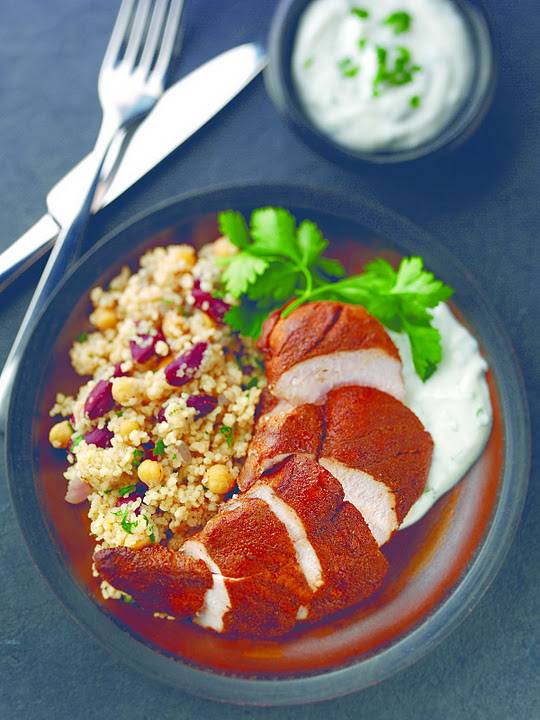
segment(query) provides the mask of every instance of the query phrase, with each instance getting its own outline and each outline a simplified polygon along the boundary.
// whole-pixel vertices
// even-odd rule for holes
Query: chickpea
[[[98,329],[103,331],[104,330],[112,328],[116,326],[118,319],[113,309],[98,307],[90,316],[91,323]]]
[[[230,491],[234,486],[235,482],[229,469],[224,464],[217,464],[210,467],[207,471],[203,481],[204,485],[212,492],[221,495],[223,495]]]
[[[204,312],[200,312],[200,317],[199,319],[202,326],[206,329],[210,330],[216,328],[216,324],[214,320],[208,315]]]
[[[140,425],[136,420],[132,419],[124,419],[121,423],[119,429],[120,434],[125,440],[129,440],[129,435],[130,437],[131,432],[135,431],[140,430]]]
[[[49,443],[55,448],[67,448],[70,443],[73,430],[69,421],[65,420],[52,426],[49,432]]]
[[[194,266],[196,262],[196,256],[195,249],[189,245],[179,245],[169,248],[169,258],[172,263],[177,264],[186,268],[190,268]]]
[[[214,251],[217,257],[229,257],[235,255],[239,250],[232,244],[228,238],[224,236],[215,241],[213,245]]]
[[[184,318],[175,310],[169,310],[164,314],[162,325],[162,330],[167,338],[180,338],[188,332],[188,326]]]
[[[139,479],[150,487],[157,485],[161,481],[163,474],[163,469],[161,463],[153,460],[147,459],[140,464],[137,471]]]
[[[112,395],[114,400],[121,405],[126,406],[140,398],[140,388],[139,383],[136,378],[123,376],[112,379]]]

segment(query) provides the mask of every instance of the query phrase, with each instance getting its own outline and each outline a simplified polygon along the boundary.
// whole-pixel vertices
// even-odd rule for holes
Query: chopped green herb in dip
[[[404,11],[398,11],[391,14],[384,20],[384,24],[392,27],[395,34],[400,34],[409,31],[411,26],[412,18],[408,12]]]
[[[338,66],[340,71],[343,76],[349,78],[354,77],[358,74],[359,70],[359,66],[352,61],[350,57],[345,57],[338,62]]]

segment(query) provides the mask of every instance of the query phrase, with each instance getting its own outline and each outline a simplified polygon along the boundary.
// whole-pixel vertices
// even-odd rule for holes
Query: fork
[[[20,326],[0,377],[0,415],[5,416],[7,409],[7,396],[26,342],[37,317],[61,279],[80,253],[81,238],[89,217],[98,186],[111,178],[101,177],[106,159],[110,167],[114,168],[108,157],[112,144],[118,146],[119,133],[126,133],[150,111],[162,94],[183,11],[183,0],[123,0],[101,66],[98,82],[98,93],[102,111],[102,122],[92,154],[94,161],[94,175],[71,222],[64,227],[59,236]]]

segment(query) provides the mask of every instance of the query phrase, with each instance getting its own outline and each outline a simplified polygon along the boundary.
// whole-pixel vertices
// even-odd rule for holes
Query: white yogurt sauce
[[[404,334],[389,332],[402,357],[406,397],[405,402],[419,418],[433,439],[434,445],[432,463],[424,493],[412,507],[401,526],[407,527],[419,520],[441,496],[454,486],[478,458],[490,434],[492,421],[492,410],[486,376],[487,364],[481,355],[477,342],[463,325],[458,322],[446,304],[442,303],[433,310],[434,325],[441,333],[443,354],[441,362],[436,371],[426,382],[422,382],[414,369],[408,337]]]
[[[314,0],[301,17],[293,51],[292,68],[294,82],[307,114],[318,128],[342,145],[355,150],[372,151],[414,148],[437,135],[459,111],[470,89],[474,68],[473,50],[464,20],[450,0]],[[405,67],[412,79],[398,85],[399,77],[393,72],[402,47],[411,54]],[[385,23],[394,13],[407,13],[411,19],[404,22]],[[386,66],[390,73],[377,83],[382,60],[381,50],[386,53]]]

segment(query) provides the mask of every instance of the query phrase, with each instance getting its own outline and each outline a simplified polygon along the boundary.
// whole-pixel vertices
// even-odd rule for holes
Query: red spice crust
[[[270,485],[278,496],[293,508],[303,523],[310,541],[318,555],[322,570],[324,583],[314,594],[309,604],[309,620],[315,620],[358,603],[373,593],[381,584],[388,568],[388,564],[360,512],[348,502],[343,500],[343,491],[340,483],[314,460],[305,456],[293,456],[279,466],[275,472],[261,479],[260,484]]]
[[[117,589],[132,595],[141,606],[148,609],[165,612],[179,618],[191,616],[199,610],[203,602],[205,592],[212,584],[212,577],[205,563],[159,545],[154,545],[138,550],[122,547],[102,549],[93,554],[97,572]]]
[[[322,407],[306,404],[295,408],[286,413],[280,413],[262,418],[257,427],[239,476],[238,483],[240,490],[245,491],[259,478],[264,471],[264,462],[282,454],[301,453],[317,457],[324,432]]]
[[[275,312],[265,322],[258,346],[265,356],[266,374],[271,387],[282,374],[298,363],[319,356],[341,351],[350,351],[373,348],[381,349],[396,359],[400,359],[397,349],[381,323],[361,306],[327,301],[303,304],[284,319]]]
[[[430,467],[433,449],[433,440],[415,414],[399,401],[387,394],[373,388],[352,386],[335,389],[328,394],[326,406],[326,436],[322,445],[321,456],[334,459],[350,467],[361,470],[386,484],[396,494],[396,513],[400,523],[423,491]]]

